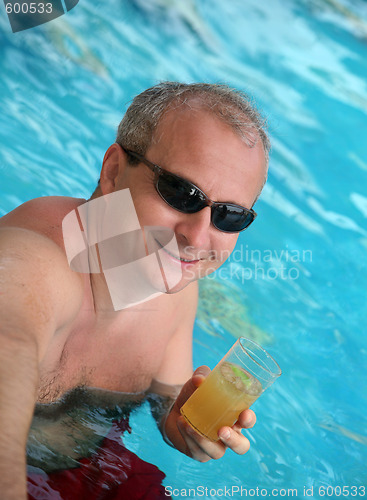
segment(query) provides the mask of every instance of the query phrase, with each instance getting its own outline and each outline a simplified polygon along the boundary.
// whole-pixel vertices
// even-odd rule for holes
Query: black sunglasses
[[[257,214],[252,210],[232,203],[214,202],[207,197],[204,192],[192,183],[174,174],[167,171],[135,152],[121,147],[129,156],[138,160],[150,168],[155,173],[155,187],[158,193],[165,202],[171,207],[186,214],[195,213],[208,206],[211,208],[211,222],[218,230],[228,233],[234,233],[242,231],[248,227],[254,220]]]

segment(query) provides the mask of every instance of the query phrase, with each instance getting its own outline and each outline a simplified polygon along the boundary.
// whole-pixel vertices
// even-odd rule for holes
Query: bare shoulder
[[[0,228],[7,227],[14,227],[28,229],[45,236],[54,241],[63,249],[61,224],[64,217],[71,211],[87,201],[83,199],[59,196],[48,196],[39,198],[32,199],[19,206],[7,214],[0,218]]]
[[[81,276],[70,269],[65,253],[53,240],[41,234],[31,230],[17,227],[0,227],[0,260],[1,264],[0,268],[3,273],[8,269],[12,269],[14,279],[21,274],[28,276],[38,276],[38,284],[43,281],[39,278],[44,278],[50,275],[55,279],[60,277],[59,286],[74,284],[73,288],[80,288],[82,281]]]
[[[13,225],[12,222],[21,222],[28,218],[32,218],[35,214],[47,216],[50,215],[50,209],[52,216],[60,212],[64,213],[70,211],[77,206],[87,201],[85,199],[62,196],[45,196],[43,197],[33,198],[23,203],[2,217],[0,219],[1,223],[5,225]]]
[[[10,264],[13,260],[29,262],[29,264],[45,263],[46,260],[51,264],[50,260],[54,258],[52,267],[55,268],[59,265],[67,267],[67,260],[65,255],[61,248],[51,239],[35,231],[20,227],[4,226],[0,228],[0,258],[6,259],[5,264]]]
[[[55,242],[39,233],[27,229],[14,227],[1,227],[0,233],[0,312],[2,321],[16,327],[16,322],[22,323],[21,328],[30,326],[35,330],[41,328],[40,322],[48,328],[54,331],[73,319],[77,313],[81,305],[83,297],[83,283],[81,275],[72,271],[69,267],[65,254]]]

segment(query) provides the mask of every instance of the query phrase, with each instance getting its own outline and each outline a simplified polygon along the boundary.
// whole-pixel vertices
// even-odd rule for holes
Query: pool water
[[[256,339],[276,358],[284,374],[254,405],[258,422],[248,434],[252,447],[244,458],[228,452],[222,460],[199,464],[164,445],[146,403],[130,416],[131,434],[124,434],[124,444],[143,459],[155,464],[167,475],[163,484],[176,489],[180,497],[188,496],[188,488],[208,487],[206,498],[220,498],[219,488],[238,487],[282,490],[297,489],[298,498],[305,498],[304,489],[314,487],[314,498],[321,498],[319,487],[330,486],[327,498],[339,498],[338,487],[367,486],[367,376],[366,330],[367,326],[367,87],[367,3],[362,0],[275,0],[271,2],[245,1],[114,0],[108,1],[80,2],[68,15],[36,28],[13,35],[4,10],[0,8],[0,216],[32,197],[55,195],[88,197],[95,187],[105,150],[113,141],[118,124],[132,96],[161,80],[225,82],[251,93],[268,118],[272,143],[269,180],[255,208],[259,215],[254,226],[240,235],[235,255],[219,270],[201,284],[201,302],[194,332],[194,365],[206,364],[213,367],[241,333]]]

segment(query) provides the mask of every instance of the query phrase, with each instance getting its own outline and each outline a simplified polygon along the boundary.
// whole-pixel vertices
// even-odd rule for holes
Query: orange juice
[[[253,376],[235,363],[224,362],[215,367],[202,384],[192,395],[181,408],[181,412],[187,422],[201,434],[213,441],[219,440],[217,433],[222,426],[232,426],[236,421],[240,413],[251,406],[255,400],[259,397],[262,392],[262,387],[260,382]]]

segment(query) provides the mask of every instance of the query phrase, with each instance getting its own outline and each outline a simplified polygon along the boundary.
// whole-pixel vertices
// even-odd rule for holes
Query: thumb
[[[186,401],[205,379],[210,372],[211,371],[209,367],[203,365],[197,368],[190,379],[188,380],[182,388],[180,393],[177,398],[176,403],[179,409]]]
[[[209,374],[211,371],[209,367],[204,365],[198,367],[194,372],[191,379],[195,387],[195,389],[201,385],[201,384]]]

